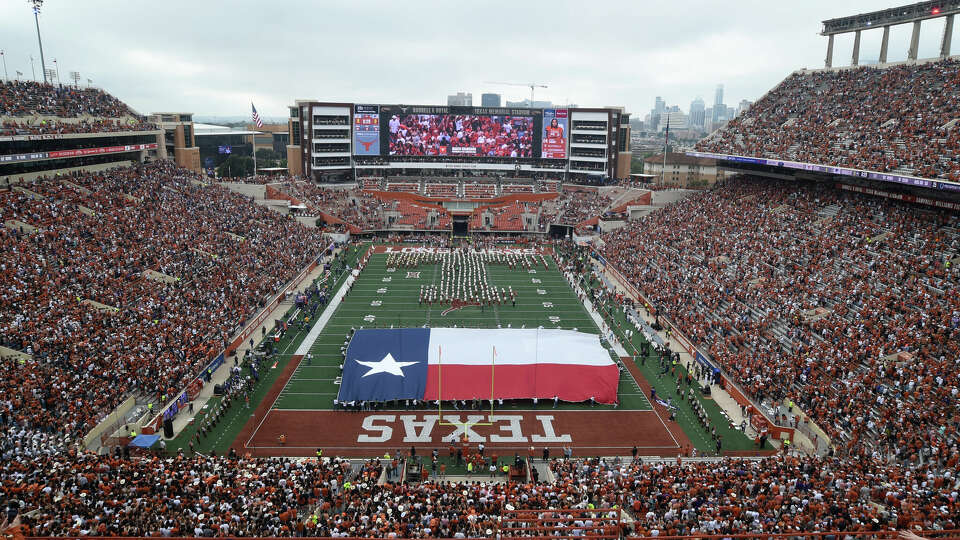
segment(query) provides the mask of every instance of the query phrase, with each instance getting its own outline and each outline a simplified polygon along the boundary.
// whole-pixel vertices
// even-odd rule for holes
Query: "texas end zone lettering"
[[[525,434],[523,423],[524,416],[504,414],[491,416],[470,414],[462,415],[454,414],[450,415],[444,414],[444,421],[457,425],[439,425],[439,415],[425,414],[376,414],[366,416],[361,425],[363,432],[357,438],[357,443],[383,443],[392,441],[396,433],[403,433],[403,443],[433,443],[435,434],[440,437],[439,442],[459,442],[465,435],[470,443],[572,443],[572,437],[568,434],[558,434],[554,427],[554,415],[535,415],[535,421],[528,423],[528,428]],[[476,426],[480,422],[493,424],[486,426]]]

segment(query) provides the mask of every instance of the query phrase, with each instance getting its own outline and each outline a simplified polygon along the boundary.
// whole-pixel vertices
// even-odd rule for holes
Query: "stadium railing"
[[[802,539],[817,540],[890,540],[897,539],[899,535],[899,530],[892,529],[880,531],[833,531],[811,532],[772,533],[718,534],[699,534],[688,536],[640,535],[626,535],[625,538],[655,538],[659,540],[714,540],[727,539],[764,540],[783,539],[798,540]],[[914,533],[923,538],[939,540],[953,540],[960,539],[960,529],[953,530],[927,531],[915,530]]]
[[[199,371],[197,375],[167,403],[161,404],[160,411],[143,426],[142,430],[145,434],[159,431],[162,427],[165,415],[173,411],[173,417],[188,402],[196,398],[204,383],[204,373],[216,371],[229,355],[243,344],[285,299],[288,293],[296,288],[306,277],[310,272],[318,266],[323,253],[335,247],[335,242],[321,250],[311,259],[311,263],[304,267],[299,274],[282,287],[266,306],[262,309],[226,347]]]
[[[832,531],[810,532],[774,533],[717,534],[700,534],[685,536],[641,535],[623,534],[622,530],[610,534],[552,535],[546,536],[545,532],[555,529],[544,527],[537,536],[543,536],[553,539],[566,538],[582,540],[584,538],[649,538],[659,540],[726,540],[730,539],[761,540],[785,539],[792,540],[896,540],[899,534],[899,530],[869,531]],[[917,530],[913,532],[923,538],[934,540],[960,540],[960,530],[935,530],[927,531]],[[509,528],[500,527],[496,537],[500,540],[529,538],[533,535],[524,536],[504,534]],[[110,540],[152,540],[157,537],[139,536],[112,536]],[[24,540],[58,540],[66,537],[25,536]],[[182,540],[208,540],[203,537],[184,537],[173,537]],[[263,540],[286,540],[290,537],[257,537]],[[368,540],[361,537],[340,537],[335,540]],[[545,509],[528,511],[532,513],[558,512],[558,510]],[[297,536],[306,539],[334,539],[331,537]],[[600,510],[585,511],[595,514],[601,513]],[[538,529],[527,529],[531,534]],[[437,537],[436,540],[454,540]],[[628,521],[621,522],[628,525]]]
[[[500,524],[497,530],[498,540],[525,539],[532,537],[566,538],[615,539],[621,538],[621,510],[609,508],[593,509],[530,509],[516,510],[508,508],[501,511]],[[575,524],[579,520],[590,520],[592,525]]]

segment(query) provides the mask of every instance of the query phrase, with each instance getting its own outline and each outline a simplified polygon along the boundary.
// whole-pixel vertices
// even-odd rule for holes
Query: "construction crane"
[[[530,98],[530,106],[532,109],[534,102],[534,98],[535,88],[548,88],[548,86],[535,83],[522,83],[502,82],[488,81],[483,84],[507,85],[510,86],[520,86],[529,87],[531,91]]]

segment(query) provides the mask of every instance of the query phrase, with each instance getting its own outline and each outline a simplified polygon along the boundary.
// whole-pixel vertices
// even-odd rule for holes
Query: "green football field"
[[[513,289],[517,294],[516,305],[509,304],[490,307],[468,306],[445,313],[449,305],[420,305],[418,301],[421,286],[439,283],[440,264],[423,264],[416,268],[386,268],[387,254],[381,253],[372,255],[350,291],[309,350],[313,357],[309,363],[303,359],[273,405],[274,409],[332,409],[339,388],[338,384],[343,358],[341,349],[345,344],[351,328],[451,327],[488,328],[575,328],[580,331],[599,334],[598,328],[561,273],[552,257],[547,257],[549,269],[540,264],[533,269],[515,268],[488,263],[488,283],[493,286]],[[650,404],[629,372],[622,370],[618,389],[621,410],[650,410]],[[519,409],[530,410],[533,406],[532,402],[524,400],[497,406],[499,410]],[[560,409],[589,409],[589,404],[561,403]],[[539,408],[553,408],[552,401],[538,403]],[[596,405],[596,409],[613,408],[612,405]]]

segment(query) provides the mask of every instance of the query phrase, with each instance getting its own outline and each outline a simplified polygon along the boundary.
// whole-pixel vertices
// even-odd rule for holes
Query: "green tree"
[[[217,172],[220,177],[239,177],[252,175],[254,170],[253,159],[249,156],[232,155],[217,167]]]

